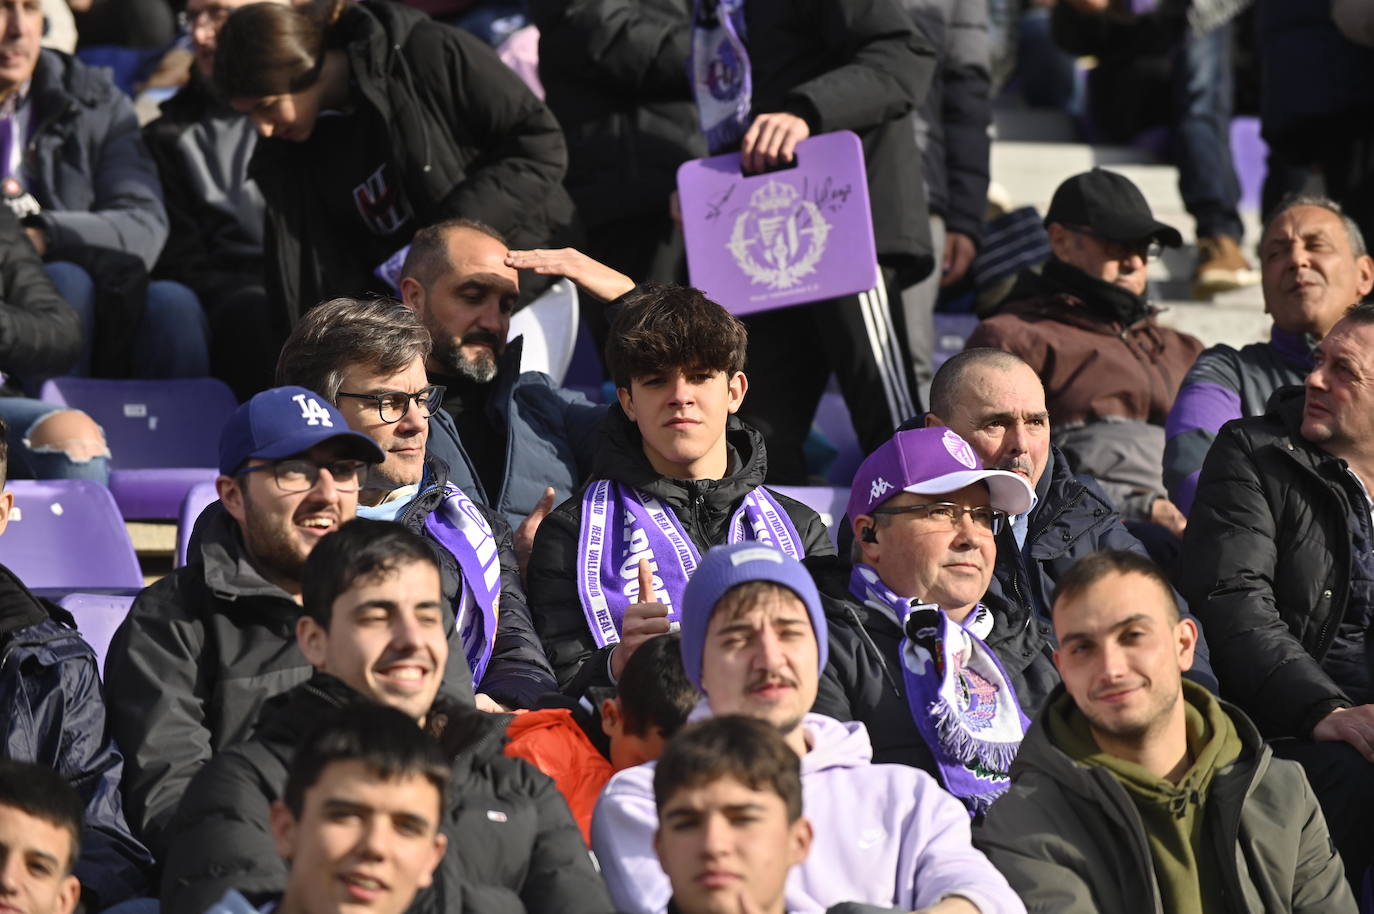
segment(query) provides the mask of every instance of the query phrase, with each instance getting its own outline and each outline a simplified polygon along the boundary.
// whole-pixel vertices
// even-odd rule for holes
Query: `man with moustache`
[[[997,534],[997,560],[988,589],[988,604],[999,618],[992,643],[1013,676],[1026,679],[1019,692],[1028,713],[1033,715],[1040,703],[1026,704],[1031,695],[1042,699],[1060,681],[1049,656],[1054,644],[1049,615],[1059,581],[1081,557],[1106,548],[1146,554],[1146,549],[1127,528],[1109,498],[1093,483],[1078,476],[1062,451],[1051,443],[1051,431],[1043,384],[1021,357],[998,349],[974,348],[957,354],[941,366],[931,385],[931,412],[923,419],[927,426],[948,426],[968,442],[987,467],[1011,471],[1025,478],[1035,492],[1029,511],[1012,515]],[[1188,677],[1214,692],[1217,688],[1205,640],[1200,636]]]
[[[1223,426],[1204,463],[1188,529],[1178,584],[1207,631],[1224,696],[1239,705],[1273,743],[1276,754],[1301,761],[1316,791],[1352,885],[1358,887],[1374,853],[1374,683],[1371,679],[1369,627],[1374,618],[1374,538],[1370,494],[1374,489],[1374,302],[1355,305],[1317,345],[1305,388],[1287,387],[1274,392],[1264,416],[1235,420]]]
[[[384,456],[372,439],[351,430],[341,413],[309,389],[287,387],[264,391],[239,408],[223,428],[220,441],[219,503],[210,506],[198,521],[189,563],[142,591],[113,639],[105,666],[109,728],[126,757],[123,785],[128,820],[159,860],[166,858],[168,825],[188,782],[215,752],[247,736],[263,701],[309,678],[311,667],[291,636],[300,609],[301,569],[318,542],[354,517],[359,490],[368,465],[380,463]],[[461,650],[455,650],[444,675],[449,690],[471,702],[471,677]],[[449,638],[458,638],[450,613],[444,623]]]

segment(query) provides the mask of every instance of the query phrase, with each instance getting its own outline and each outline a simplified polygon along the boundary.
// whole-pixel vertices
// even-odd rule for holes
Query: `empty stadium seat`
[[[196,521],[207,506],[218,500],[218,493],[212,481],[197,483],[187,493],[179,513],[175,567],[180,567],[186,565],[192,531]]]
[[[542,371],[561,384],[571,364],[578,336],[579,314],[579,301],[576,287],[569,280],[560,279],[526,307],[516,312],[511,318],[508,339],[524,336],[521,360],[521,371]]]
[[[90,646],[96,655],[98,669],[103,672],[105,659],[113,635],[128,613],[134,599],[133,595],[79,593],[67,594],[58,601],[62,607],[72,614],[83,638]]]
[[[238,405],[232,391],[223,382],[210,378],[163,380],[113,380],[78,378],[57,378],[44,383],[41,396],[45,401],[81,409],[102,426],[112,454],[110,489],[124,517],[143,519],[176,519],[188,490],[197,483],[213,480],[217,475],[219,430]]]
[[[846,488],[832,487],[769,486],[770,490],[801,502],[816,511],[827,526],[831,541],[838,546],[838,532],[846,511],[850,490]]]
[[[9,568],[31,589],[68,592],[108,589],[138,590],[143,587],[143,575],[114,498],[103,486],[88,480],[16,480],[8,484],[15,501],[8,528],[0,539],[0,562]]]

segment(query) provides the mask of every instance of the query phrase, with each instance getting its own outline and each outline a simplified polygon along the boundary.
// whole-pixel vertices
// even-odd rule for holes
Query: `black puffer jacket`
[[[548,104],[567,135],[569,166],[566,184],[587,227],[644,214],[667,215],[668,197],[676,186],[676,170],[682,162],[708,154],[687,73],[693,3],[685,0],[534,0],[529,9],[540,31],[540,72]]]
[[[237,523],[216,503],[197,521],[192,561],[142,591],[112,640],[105,667],[109,729],[126,757],[123,787],[127,820],[158,860],[167,853],[167,829],[187,784],[214,754],[247,737],[264,701],[309,679],[312,669],[298,648],[293,630],[301,608],[286,592],[266,580],[247,557]],[[444,620],[450,643],[450,660],[445,672],[444,690],[456,701],[472,702],[471,678],[450,611]]]
[[[410,914],[605,914],[612,906],[564,800],[550,779],[522,761],[502,755],[507,716],[436,706],[430,728],[444,727],[441,739],[455,763],[442,827],[450,846],[431,886],[415,898]],[[287,871],[275,850],[265,812],[281,796],[297,740],[322,713],[366,700],[342,682],[323,673],[265,705],[254,737],[217,755],[196,777],[179,807],[173,830],[175,838],[164,869],[162,905],[167,914],[200,914],[233,887],[258,904],[284,891]]]
[[[475,690],[488,695],[508,708],[531,708],[539,697],[556,689],[551,670],[533,626],[525,596],[513,545],[511,528],[502,515],[492,509],[474,503],[491,528],[497,545],[501,569],[501,582],[497,633],[491,657],[481,681],[475,684]],[[398,522],[427,539],[435,540],[424,522],[446,499],[448,472],[442,461],[427,455],[425,475],[421,490],[397,518]],[[446,549],[440,548],[443,593],[451,606],[455,607],[462,576],[457,561]]]
[[[616,404],[609,409],[603,429],[606,435],[593,468],[592,479],[609,479],[648,493],[671,508],[700,553],[725,542],[729,521],[746,495],[763,483],[768,463],[762,435],[732,415],[727,422],[730,474],[721,480],[685,481],[659,476],[644,454],[639,430]],[[612,645],[598,651],[583,612],[576,581],[584,486],[543,520],[536,537],[527,573],[529,601],[537,628],[561,689],[579,696],[586,687],[610,685],[606,664]],[[832,555],[835,549],[817,512],[799,502],[773,493],[788,514],[809,555]]]
[[[1290,386],[1274,393],[1265,416],[1234,420],[1222,428],[1204,463],[1183,546],[1179,585],[1207,630],[1223,695],[1243,708],[1267,737],[1309,737],[1313,726],[1332,710],[1354,704],[1324,669],[1322,662],[1334,642],[1338,626],[1345,614],[1352,568],[1351,506],[1366,511],[1359,488],[1344,463],[1308,442],[1300,433],[1304,389]]]
[[[330,41],[345,50],[351,67],[351,97],[357,119],[389,125],[389,164],[419,227],[456,215],[479,220],[505,234],[513,248],[551,247],[564,238],[575,220],[571,200],[560,183],[566,169],[566,150],[560,126],[548,110],[481,41],[398,3],[364,0],[348,6],[331,30]],[[258,143],[250,171],[267,200],[267,289],[287,309],[293,324],[298,315],[326,297],[365,291],[336,288],[337,277],[355,274],[357,254],[334,243],[330,217],[310,179],[329,152],[314,143],[267,139]]]

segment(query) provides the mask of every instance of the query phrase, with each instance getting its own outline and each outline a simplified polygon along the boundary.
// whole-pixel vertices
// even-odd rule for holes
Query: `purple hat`
[[[1033,492],[1026,479],[1009,471],[985,469],[971,445],[951,429],[944,427],[929,427],[898,432],[864,460],[855,474],[847,509],[850,523],[900,492],[935,495],[953,492],[980,481],[989,486],[991,507],[1011,515],[1023,514],[1032,506]]]
[[[771,581],[794,592],[805,606],[816,637],[820,670],[824,670],[828,654],[828,629],[818,590],[810,574],[802,564],[775,547],[751,541],[712,547],[702,559],[685,588],[680,616],[680,648],[687,677],[700,690],[706,634],[710,619],[720,599],[732,588],[753,581]]]
[[[287,386],[262,391],[240,406],[223,427],[220,440],[220,473],[231,476],[248,460],[254,458],[275,460],[301,453],[322,442],[336,439],[348,449],[348,455],[372,463],[381,463],[386,455],[370,437],[351,430],[342,414],[324,398],[303,387]]]

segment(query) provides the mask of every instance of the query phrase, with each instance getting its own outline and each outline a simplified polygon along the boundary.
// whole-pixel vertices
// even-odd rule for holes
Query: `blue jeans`
[[[194,292],[183,284],[169,281],[154,281],[149,284],[144,314],[134,338],[131,356],[132,377],[148,379],[209,376],[208,325],[204,311]],[[88,273],[76,264],[60,261],[46,264],[45,269],[59,292],[77,313],[81,321],[83,340],[80,357],[72,375],[89,376],[91,366],[91,349],[96,325],[94,284]]]
[[[1188,212],[1196,220],[1198,237],[1230,236],[1240,241],[1244,230],[1238,212],[1241,190],[1235,169],[1229,137],[1234,91],[1231,45],[1232,28],[1227,24],[1196,37],[1189,31],[1182,39],[1173,59],[1174,160],[1179,172],[1179,191]]]
[[[1051,10],[1047,7],[1034,7],[1022,13],[1016,24],[1017,57],[1015,74],[1020,83],[1022,94],[1027,104],[1033,107],[1054,108],[1076,116],[1082,113],[1084,107],[1083,86],[1077,79],[1075,57],[1058,47],[1051,34]]]
[[[109,477],[109,453],[86,460],[75,460],[59,449],[51,447],[30,448],[28,439],[32,430],[43,418],[67,408],[38,400],[20,397],[0,397],[0,417],[7,425],[9,478],[58,479],[87,479],[106,484]]]

